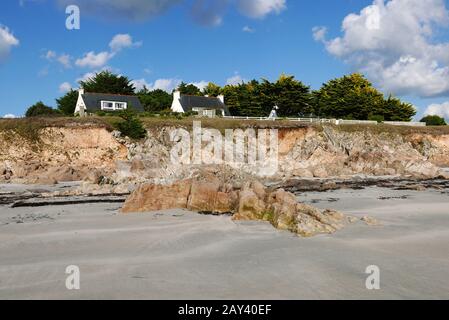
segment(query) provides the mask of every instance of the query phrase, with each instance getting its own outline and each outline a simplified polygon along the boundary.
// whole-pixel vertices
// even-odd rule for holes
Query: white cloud
[[[93,51],[90,51],[84,55],[84,57],[76,60],[75,64],[80,67],[97,68],[104,67],[115,54],[107,51],[99,52],[98,54]]]
[[[145,87],[149,90],[153,90],[160,89],[170,93],[179,86],[182,82],[182,80],[177,78],[158,79],[151,83],[146,81],[143,77],[142,79],[133,80],[132,82],[138,92]],[[204,80],[197,82],[190,82],[187,84],[192,84],[202,90],[210,83]]]
[[[286,0],[238,0],[238,7],[240,12],[245,15],[252,18],[262,18],[272,13],[279,13],[287,8],[286,4]]]
[[[56,59],[57,55],[55,51],[49,50],[48,50],[46,54],[44,56],[47,60],[52,61],[55,57]]]
[[[58,55],[55,51],[49,50],[42,56],[42,57],[49,61],[56,61],[62,65],[63,67],[67,69],[72,67],[72,63],[71,62],[72,58],[70,55],[66,54],[60,54],[58,57]]]
[[[425,111],[425,115],[437,115],[444,118],[449,119],[449,101],[441,104],[433,104],[429,105]]]
[[[242,78],[239,74],[235,74],[235,75],[227,79],[226,82],[227,85],[236,85],[241,84],[241,83],[246,81],[246,80]]]
[[[170,93],[181,84],[182,80],[175,78],[171,78],[173,79],[159,79],[153,82],[154,83],[149,83],[144,79],[133,80],[132,82],[134,86],[135,86],[137,91],[141,90],[145,86],[149,91],[153,90],[160,89]]]
[[[184,1],[182,0],[129,0],[125,1],[121,0],[57,0],[60,5],[64,7],[68,5],[75,4],[79,6],[81,11],[91,15],[97,15],[107,19],[118,19],[116,18],[141,21],[162,14],[170,8]]]
[[[7,114],[2,117],[5,119],[10,119],[17,118],[17,116],[13,114]]]
[[[61,54],[57,59],[57,60],[60,64],[66,68],[70,68],[72,67],[71,63],[71,59],[70,55],[65,54]]]
[[[422,97],[437,96],[443,96],[449,94],[449,42],[437,42],[438,31],[442,28],[446,28],[449,24],[449,12],[446,7],[444,0],[374,0],[373,4],[364,8],[359,14],[350,14],[343,20],[342,27],[343,35],[326,41],[326,29],[318,27],[313,30],[315,40],[323,42],[329,53],[345,61],[354,69],[364,73],[376,84],[386,91],[400,95],[415,94]]]
[[[228,4],[228,0],[195,0],[192,7],[191,13],[193,18],[197,23],[208,26],[217,26],[222,24],[223,20],[223,16],[226,10]]]
[[[11,33],[7,27],[0,25],[0,62],[4,61],[9,55],[12,48],[12,47],[20,45],[19,44],[19,40]]]
[[[120,70],[115,70],[112,68],[108,66],[103,67],[103,68],[88,72],[84,74],[80,77],[76,79],[76,82],[85,81],[91,78],[95,77],[96,74],[101,72],[104,71],[109,71],[114,73],[118,73],[119,71]]]
[[[318,26],[320,27],[315,27],[312,29],[313,35],[314,40],[317,41],[325,41],[326,34],[327,32],[327,28],[322,26]]]
[[[217,26],[221,24],[225,13],[230,4],[237,6],[239,11],[244,15],[253,18],[262,18],[272,13],[279,13],[286,9],[287,0],[129,0],[125,1],[121,0],[55,0],[64,8],[68,5],[75,4],[80,7],[81,12],[91,15],[99,16],[104,19],[114,20],[119,19],[125,19],[133,21],[143,21],[165,13],[170,9],[184,3],[184,7],[189,6],[191,15],[195,21],[203,25],[210,26]]]
[[[194,85],[202,91],[202,90],[206,88],[209,83],[209,81],[205,81],[204,80],[197,82],[192,82],[188,84],[192,84]]]
[[[76,82],[85,81],[89,79],[94,77],[97,72],[88,72],[84,74],[81,77],[76,79]]]
[[[116,34],[112,39],[109,44],[111,51],[104,51],[97,53],[93,51],[87,52],[83,57],[76,60],[75,64],[80,67],[85,67],[93,69],[97,68],[101,68],[105,66],[114,56],[122,50],[126,48],[134,47],[138,47],[142,45],[142,42],[133,42],[132,37],[128,34]]]
[[[59,87],[59,91],[62,93],[65,93],[71,90],[72,89],[72,85],[70,83],[66,82],[62,83]]]
[[[244,26],[246,27],[243,27],[242,31],[248,33],[254,33],[256,30],[248,26]]]
[[[110,47],[112,52],[117,52],[123,49],[128,48],[134,47],[138,47],[142,45],[142,42],[133,42],[133,41],[132,37],[128,34],[118,34],[113,37],[113,38],[110,43],[109,46]]]
[[[148,89],[153,85],[149,83],[144,79],[143,78],[141,79],[133,80],[132,83],[136,89],[136,91],[140,91],[141,90],[145,87]]]

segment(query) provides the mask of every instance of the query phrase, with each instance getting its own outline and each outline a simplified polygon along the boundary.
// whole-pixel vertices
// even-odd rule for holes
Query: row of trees
[[[314,91],[293,76],[281,75],[277,81],[271,82],[265,79],[246,82],[235,85],[228,85],[221,87],[211,82],[202,90],[193,84],[181,83],[178,89],[183,94],[217,96],[223,93],[232,115],[241,116],[268,116],[274,105],[279,106],[278,115],[282,117],[311,117],[387,121],[409,121],[416,115],[416,110],[412,105],[392,96],[385,97],[383,93],[378,90],[362,75],[357,73],[328,81],[318,90]],[[141,90],[137,91],[129,78],[104,71],[87,80],[80,82],[80,86],[88,92],[95,92],[130,95],[137,95],[147,112],[155,113],[163,111],[169,108],[172,102],[172,94],[159,89],[155,90],[150,90],[145,87]],[[57,111],[53,112],[46,109],[41,105],[36,109],[51,113],[57,113],[65,115],[73,115],[79,92],[72,90],[57,100]]]
[[[282,117],[313,117],[348,119],[388,121],[410,121],[417,112],[412,105],[392,96],[385,98],[381,92],[374,88],[372,84],[360,74],[354,74],[326,82],[318,91],[312,91],[310,87],[297,80],[292,76],[283,75],[275,82],[271,82],[265,79],[221,87],[211,82],[202,90],[191,84],[181,83],[178,89],[183,94],[216,96],[223,94],[226,98],[226,102],[232,115],[241,116],[258,116],[263,117],[268,116],[274,105],[279,106],[278,115]],[[150,91],[144,89],[138,93],[141,101],[147,111],[154,112],[163,110],[171,104],[172,96],[160,90]]]

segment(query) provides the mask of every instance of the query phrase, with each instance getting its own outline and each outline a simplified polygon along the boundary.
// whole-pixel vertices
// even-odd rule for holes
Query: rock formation
[[[300,236],[309,237],[319,234],[336,232],[348,224],[359,220],[354,217],[350,217],[336,211],[330,210],[321,211],[315,208],[298,202],[293,194],[280,189],[273,191],[266,188],[259,182],[255,180],[244,184],[241,189],[235,189],[229,184],[222,182],[217,177],[210,176],[200,177],[179,181],[173,184],[165,185],[146,184],[139,187],[128,197],[122,209],[123,213],[147,212],[168,209],[186,209],[203,213],[218,214],[233,214],[233,220],[256,220],[269,222],[275,227],[281,230],[290,231]],[[374,220],[364,216],[364,221],[370,224],[375,224]]]
[[[50,184],[62,181],[86,180],[97,185],[106,178],[116,184],[136,185],[143,183],[166,184],[190,178],[192,171],[205,167],[192,164],[186,165],[175,164],[170,162],[170,152],[173,145],[169,138],[169,134],[173,127],[148,128],[148,138],[138,141],[133,141],[103,127],[66,127],[41,129],[39,143],[26,140],[13,132],[0,132],[0,182],[33,183]],[[366,128],[357,128],[349,130],[331,126],[315,127],[310,125],[296,128],[279,128],[279,164],[277,173],[269,179],[277,182],[297,178],[311,178],[350,177],[354,175],[378,176],[385,175],[424,179],[430,179],[442,176],[447,178],[447,174],[441,171],[439,167],[449,167],[449,135],[443,130],[436,134],[414,132],[409,134],[394,130],[376,131]],[[246,175],[261,179],[259,166],[243,164],[234,171],[242,175]]]

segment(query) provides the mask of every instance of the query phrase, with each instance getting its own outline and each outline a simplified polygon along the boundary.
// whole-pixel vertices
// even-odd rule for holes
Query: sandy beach
[[[125,215],[119,213],[120,203],[111,203],[13,208],[7,205],[0,206],[0,299],[299,299],[449,299],[449,194],[437,190],[419,191],[399,191],[374,187],[363,190],[345,189],[321,193],[310,192],[299,195],[298,199],[318,207],[336,209],[359,217],[369,215],[381,221],[382,226],[368,226],[359,222],[334,234],[305,239],[275,229],[267,223],[249,222],[233,222],[229,216],[206,216],[181,210]],[[372,291],[365,288],[365,268],[370,265],[378,265],[381,273],[381,289]],[[65,269],[70,265],[79,266],[81,274],[81,290],[67,290]],[[15,186],[15,192],[22,186]]]

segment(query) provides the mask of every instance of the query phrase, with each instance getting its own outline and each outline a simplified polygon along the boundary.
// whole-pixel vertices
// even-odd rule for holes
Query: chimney
[[[225,103],[225,99],[224,95],[218,95],[217,97],[224,105]]]
[[[180,100],[181,98],[181,92],[178,90],[177,90],[173,92],[173,97],[174,101]]]
[[[80,96],[81,95],[85,94],[85,90],[83,88],[79,88],[78,93],[79,91]]]

